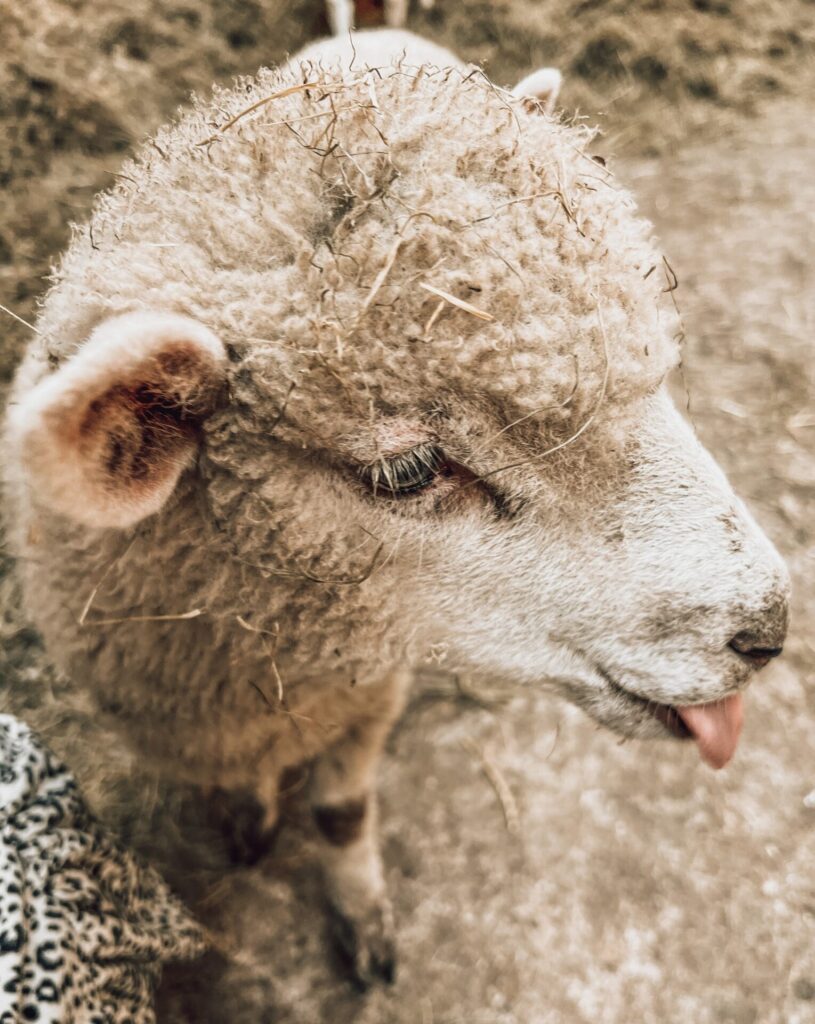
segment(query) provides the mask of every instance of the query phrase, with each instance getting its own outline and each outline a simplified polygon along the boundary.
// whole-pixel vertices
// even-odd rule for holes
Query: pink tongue
[[[741,694],[734,694],[711,704],[682,707],[677,708],[678,713],[698,744],[700,755],[707,764],[715,769],[723,768],[731,759],[735,752],[743,723],[743,703]]]

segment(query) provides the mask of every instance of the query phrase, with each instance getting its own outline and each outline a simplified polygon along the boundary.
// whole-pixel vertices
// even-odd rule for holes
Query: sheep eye
[[[381,459],[362,470],[362,475],[374,493],[393,498],[399,498],[419,493],[431,486],[438,476],[446,472],[447,464],[443,453],[438,446],[428,443],[418,445],[407,452]]]

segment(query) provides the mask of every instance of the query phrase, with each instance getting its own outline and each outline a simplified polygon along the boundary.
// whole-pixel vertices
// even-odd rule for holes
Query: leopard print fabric
[[[105,832],[88,810],[70,773],[22,722],[9,715],[0,715],[0,1024],[154,1024],[153,993],[164,961],[197,957],[205,948],[204,934],[154,870],[141,866]]]

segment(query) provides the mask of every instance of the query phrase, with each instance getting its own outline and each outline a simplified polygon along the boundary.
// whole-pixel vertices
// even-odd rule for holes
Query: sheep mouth
[[[646,711],[666,728],[676,739],[689,740],[694,738],[692,733],[687,726],[676,708],[670,705],[661,704],[650,701],[643,701]]]
[[[709,767],[717,770],[725,767],[735,755],[742,729],[744,714],[742,694],[737,690],[707,702],[680,706],[667,705],[639,696],[622,687],[606,674],[602,673],[609,691],[619,701],[624,701],[628,707],[639,710],[641,714],[659,722],[669,735],[683,740],[692,739],[697,744],[700,756]]]
[[[638,708],[661,724],[673,737],[683,740],[694,739],[693,734],[684,721],[676,707],[667,704],[663,704],[637,695],[619,685],[604,672],[604,677],[611,691],[619,698],[623,699],[630,705]]]

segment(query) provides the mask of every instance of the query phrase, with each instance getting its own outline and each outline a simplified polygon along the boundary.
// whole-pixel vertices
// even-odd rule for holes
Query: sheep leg
[[[406,23],[408,12],[408,0],[385,0],[384,7],[385,23],[390,27],[402,28]]]
[[[320,839],[320,857],[340,951],[348,961],[355,981],[364,988],[377,979],[392,982],[395,972],[395,948],[392,912],[386,893],[378,842],[375,776],[382,750],[392,724],[401,709],[403,688],[395,679],[386,690],[386,708],[378,707],[376,713],[359,719],[344,736],[315,762],[310,803]]]
[[[362,730],[355,728],[316,764],[312,811],[321,838],[320,855],[328,898],[333,914],[336,939],[357,983],[363,988],[377,978],[393,980],[395,957],[392,915],[385,888],[377,834],[377,806],[373,786],[378,756],[388,730],[368,726]]]
[[[345,37],[354,27],[354,16],[355,10],[353,0],[327,0],[326,7],[330,30],[332,35]]]

